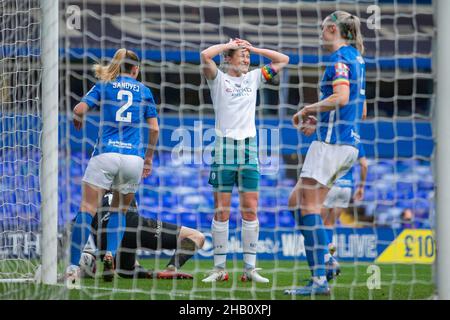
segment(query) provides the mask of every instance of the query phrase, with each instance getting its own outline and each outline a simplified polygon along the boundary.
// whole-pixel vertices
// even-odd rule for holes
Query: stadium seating
[[[155,157],[152,175],[144,180],[137,196],[141,215],[148,217],[155,217],[173,223],[181,223],[189,227],[209,229],[213,217],[214,205],[212,190],[208,183],[209,168],[205,166],[188,166],[173,161],[169,152]],[[376,224],[395,224],[403,210],[408,208],[413,210],[419,222],[418,226],[428,226],[432,222],[434,186],[430,163],[417,160],[402,160],[396,161],[382,159],[378,161],[370,160],[364,199],[360,205],[368,208],[368,215],[374,215]],[[18,176],[13,174],[17,168],[6,165],[0,168],[2,179],[0,186],[0,219],[3,224],[7,220],[33,225],[38,223],[40,206],[39,181],[37,176],[27,175]],[[280,178],[275,175],[262,175],[259,207],[259,218],[261,227],[271,228],[275,227],[288,228],[294,226],[294,220],[291,213],[286,209],[289,194],[296,181],[288,178]],[[89,157],[75,152],[69,167],[64,163],[60,164],[59,181],[63,188],[59,195],[59,223],[61,227],[77,213],[81,199],[81,179]],[[239,197],[235,191],[232,197],[232,205],[230,227],[240,226]],[[355,181],[359,181],[359,168],[353,172]],[[16,187],[21,185],[28,186],[27,191]]]

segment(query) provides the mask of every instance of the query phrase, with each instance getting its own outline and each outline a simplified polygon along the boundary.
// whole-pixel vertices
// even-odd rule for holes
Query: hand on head
[[[237,38],[235,38],[235,40],[241,48],[251,51],[253,51],[254,48],[251,43],[246,40],[241,39]]]
[[[230,39],[228,43],[227,42],[228,49],[235,50],[240,48],[241,47],[237,40],[235,39]]]

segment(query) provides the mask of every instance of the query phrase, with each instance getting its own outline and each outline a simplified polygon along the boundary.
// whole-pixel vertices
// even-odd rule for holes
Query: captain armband
[[[263,77],[267,81],[269,81],[274,78],[277,73],[275,69],[273,67],[271,63],[266,65],[261,68]]]

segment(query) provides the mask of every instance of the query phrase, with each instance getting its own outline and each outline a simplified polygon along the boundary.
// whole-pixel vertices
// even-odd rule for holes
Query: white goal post
[[[41,140],[42,155],[40,176],[42,204],[41,207],[42,253],[42,282],[45,284],[56,284],[57,280],[57,232],[58,204],[58,95],[59,89],[58,85],[59,47],[58,8],[59,10],[58,2],[53,0],[42,0],[42,66],[43,70],[42,83],[42,110],[43,128]]]
[[[450,216],[449,212],[450,196],[450,167],[449,163],[450,155],[450,127],[448,124],[450,121],[450,110],[449,106],[450,96],[450,92],[447,78],[450,73],[450,65],[448,62],[448,54],[450,51],[450,19],[447,18],[450,11],[450,1],[444,1],[434,1],[435,7],[436,26],[437,34],[435,49],[436,69],[437,76],[435,84],[436,88],[436,112],[435,116],[436,156],[436,172],[435,176],[436,188],[436,208],[437,212],[436,219],[437,265],[437,281],[438,299],[450,300],[450,275],[448,271],[450,264]]]
[[[2,24],[2,50],[0,58],[1,74],[0,129],[1,136],[0,175],[0,284],[6,284],[3,293],[11,293],[2,297],[15,296],[23,287],[11,287],[14,283],[39,282],[46,284],[56,284],[58,260],[57,247],[58,235],[57,231],[58,207],[58,114],[59,32],[58,1],[50,0],[37,0],[15,1],[1,1],[0,8]]]

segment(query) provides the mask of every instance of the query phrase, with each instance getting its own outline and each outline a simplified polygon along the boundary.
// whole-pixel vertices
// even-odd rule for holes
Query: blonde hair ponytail
[[[337,25],[340,31],[341,37],[346,40],[359,51],[362,56],[365,50],[361,30],[361,23],[359,18],[347,12],[343,11],[336,11],[329,16],[333,22]]]
[[[94,64],[93,68],[96,78],[103,81],[111,81],[115,79],[120,73],[125,72],[130,72],[132,66],[138,66],[138,60],[137,56],[133,51],[122,48],[117,50],[112,59],[111,63],[105,66],[100,64]]]

